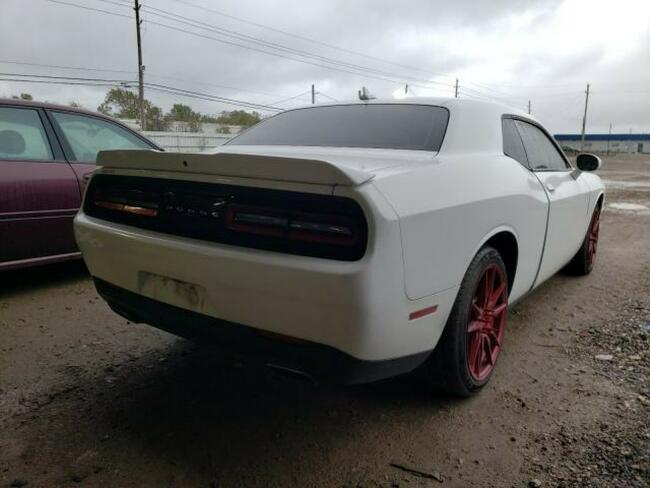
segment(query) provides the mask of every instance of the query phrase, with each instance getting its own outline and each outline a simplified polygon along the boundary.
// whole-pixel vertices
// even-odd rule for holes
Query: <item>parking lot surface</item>
[[[601,174],[608,186],[596,268],[584,279],[559,274],[511,309],[504,350],[492,381],[480,395],[465,401],[432,395],[414,378],[403,378],[357,387],[319,387],[281,376],[246,358],[180,339],[142,324],[131,324],[111,311],[97,295],[83,264],[77,262],[0,274],[0,486],[226,486],[284,487],[289,486],[446,486],[469,487],[502,486],[648,486],[650,482],[650,267],[650,157],[606,157]]]

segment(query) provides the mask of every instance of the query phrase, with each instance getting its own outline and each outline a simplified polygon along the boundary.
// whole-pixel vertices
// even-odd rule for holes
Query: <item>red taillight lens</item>
[[[288,211],[267,207],[232,204],[226,209],[225,226],[232,231],[258,235],[282,237],[292,241],[299,241],[348,246],[354,245],[358,240],[358,229],[353,220],[343,216],[316,214]]]
[[[154,217],[158,216],[158,204],[156,200],[157,196],[138,191],[129,191],[125,192],[115,191],[99,191],[94,194],[93,204],[97,207],[129,214],[148,217]]]
[[[116,202],[106,201],[96,201],[95,204],[97,207],[115,210],[136,215],[151,217],[156,217],[158,214],[158,210],[155,208],[146,207],[142,206],[125,204]]]

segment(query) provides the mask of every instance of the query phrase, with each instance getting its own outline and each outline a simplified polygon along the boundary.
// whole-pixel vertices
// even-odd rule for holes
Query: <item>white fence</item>
[[[167,151],[182,152],[200,152],[220,146],[230,139],[233,136],[229,134],[209,134],[201,133],[171,132],[146,131],[142,133],[149,139]]]

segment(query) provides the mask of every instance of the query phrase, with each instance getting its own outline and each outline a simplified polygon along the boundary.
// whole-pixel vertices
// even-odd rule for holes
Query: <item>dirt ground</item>
[[[602,174],[609,186],[596,269],[585,279],[558,274],[511,310],[504,350],[490,385],[477,397],[464,401],[431,395],[410,377],[357,387],[318,387],[280,376],[247,359],[182,340],[145,325],[133,325],[111,312],[97,295],[81,262],[0,274],[0,486],[209,487],[363,487],[388,486],[511,487],[543,486],[650,487],[650,298],[650,158],[606,157]]]

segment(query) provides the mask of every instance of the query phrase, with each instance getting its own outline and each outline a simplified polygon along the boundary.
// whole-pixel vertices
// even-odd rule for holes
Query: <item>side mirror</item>
[[[598,170],[602,166],[602,162],[600,158],[594,154],[588,153],[579,153],[576,158],[576,164],[578,168],[582,171],[594,171]]]

